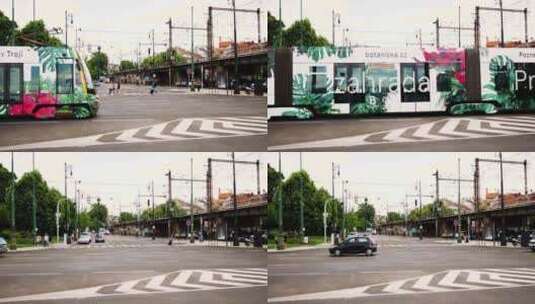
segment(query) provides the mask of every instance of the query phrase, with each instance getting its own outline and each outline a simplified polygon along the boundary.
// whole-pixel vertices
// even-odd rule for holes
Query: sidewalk
[[[189,89],[185,88],[187,90],[186,94],[195,95],[214,95],[235,96],[247,96],[252,97],[256,96],[253,93],[249,94],[243,91],[238,95],[234,94],[233,90],[219,89],[202,89],[198,91],[191,92]],[[268,95],[264,94],[262,94],[264,95],[258,97],[264,97]],[[173,88],[174,89],[170,89],[170,91],[177,90]],[[179,90],[182,91],[184,90]]]
[[[321,243],[323,244],[313,245],[307,245],[290,247],[282,250],[274,249],[268,249],[267,252],[270,253],[278,253],[293,252],[309,250],[318,249],[326,249],[334,245],[327,243]]]
[[[193,244],[186,240],[186,241],[181,239],[179,244],[182,246],[203,247],[225,248],[232,248],[253,249],[260,249],[262,248],[257,248],[252,245],[247,246],[242,242],[240,242],[239,246],[233,246],[233,245],[232,241],[224,242],[226,241],[217,241],[207,240],[202,242],[198,240],[196,240]]]
[[[8,253],[27,252],[44,250],[51,249],[55,249],[68,247],[69,246],[65,245],[62,243],[56,244],[58,243],[53,243],[54,244],[51,244],[47,247],[41,246],[21,247],[16,249],[18,250],[8,250]]]
[[[526,249],[528,247],[521,247],[519,243],[517,246],[513,246],[512,243],[508,242],[506,246],[500,246],[500,242],[499,241],[493,242],[494,241],[478,240],[471,240],[467,243],[463,241],[463,242],[458,244],[456,240],[436,240],[433,242],[443,244],[449,244],[457,246],[463,246],[484,247],[509,248],[518,248],[520,249],[524,248]]]

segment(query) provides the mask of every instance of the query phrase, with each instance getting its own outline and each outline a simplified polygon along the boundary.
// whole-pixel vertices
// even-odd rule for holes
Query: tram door
[[[18,64],[10,63],[2,63],[0,66],[0,105],[13,104],[21,103],[23,99],[23,91],[24,87],[23,80],[23,64],[17,63]]]
[[[334,65],[334,97],[336,103],[356,103],[365,101],[365,84],[364,75],[365,67],[364,63],[339,63]]]

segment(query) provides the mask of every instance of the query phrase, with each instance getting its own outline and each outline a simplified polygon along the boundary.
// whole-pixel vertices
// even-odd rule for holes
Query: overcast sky
[[[374,205],[379,213],[385,214],[387,209],[391,211],[404,211],[403,203],[406,195],[417,194],[416,185],[421,180],[423,195],[435,195],[435,180],[432,174],[438,169],[441,177],[452,178],[458,178],[457,159],[461,158],[461,179],[473,179],[475,158],[498,159],[498,153],[349,153],[302,153],[303,169],[307,171],[318,187],[324,187],[330,194],[332,189],[331,176],[331,163],[340,164],[340,177],[335,180],[335,193],[337,197],[341,197],[341,180],[349,180],[348,188],[354,197],[358,196],[361,204],[366,196],[370,203]],[[504,165],[504,192],[524,192],[523,171],[523,166]],[[499,187],[499,165],[490,163],[481,163],[481,191],[483,196],[486,188],[490,191],[497,191]],[[503,153],[504,160],[528,161],[528,189],[535,189],[535,153]],[[287,177],[293,172],[299,169],[299,153],[282,153],[282,172]],[[450,182],[440,182],[440,196],[457,202],[457,184]],[[461,194],[462,198],[473,198],[473,187],[471,183],[462,185]],[[268,158],[271,166],[278,169],[278,153],[272,153]],[[414,206],[414,198],[409,198],[409,207]],[[431,198],[423,198],[424,204],[432,202]]]
[[[50,186],[54,187],[64,193],[64,162],[72,165],[73,178],[68,180],[68,195],[72,198],[74,194],[74,180],[82,180],[79,188],[84,195],[83,204],[87,205],[86,199],[89,194],[92,198],[100,197],[114,215],[119,214],[119,207],[123,211],[137,212],[136,206],[138,191],[142,194],[148,194],[148,185],[153,179],[155,184],[155,195],[167,195],[167,170],[171,169],[174,177],[190,177],[190,158],[194,157],[194,179],[206,179],[207,158],[231,159],[231,153],[100,153],[96,152],[86,153],[35,153],[35,165]],[[232,191],[232,164],[214,164],[213,175],[214,194],[217,195],[218,191]],[[256,166],[237,165],[237,192],[256,192]],[[267,189],[266,169],[267,165],[265,155],[261,153],[236,153],[236,159],[254,161],[260,158],[261,166],[261,191]],[[31,170],[32,166],[32,153],[15,152],[15,171],[18,177]],[[173,197],[190,202],[190,184],[179,182],[173,182]],[[5,168],[11,169],[11,153],[0,152],[0,162]],[[206,198],[205,184],[195,184],[194,191],[194,196],[202,199]],[[156,204],[165,203],[165,198],[156,198]],[[147,199],[143,197],[141,207],[146,208]]]
[[[498,0],[407,0],[403,1],[395,0],[332,0],[328,1],[310,0],[282,0],[282,18],[287,26],[300,18],[300,2],[303,2],[303,17],[309,18],[316,30],[330,41],[332,40],[331,11],[334,10],[341,15],[341,23],[336,32],[336,39],[338,44],[342,42],[343,28],[350,28],[349,38],[354,43],[383,46],[403,46],[407,43],[417,43],[416,34],[421,28],[424,43],[430,43],[435,42],[435,27],[433,23],[439,17],[441,25],[458,26],[458,7],[461,6],[461,22],[463,27],[474,27],[475,5],[490,7],[497,7]],[[500,21],[498,12],[483,11],[481,15],[482,43],[486,42],[486,36],[490,39],[497,39],[500,34]],[[523,15],[518,14],[505,13],[505,39],[524,39]],[[526,7],[533,12],[535,8],[535,0],[503,0],[505,8],[522,9]],[[457,46],[458,36],[457,32],[447,31],[441,31],[441,46]],[[462,31],[462,46],[473,46],[474,36],[472,31]],[[269,11],[279,16],[279,0],[271,0]],[[528,24],[533,34],[535,27],[535,19],[530,12]],[[535,37],[535,34],[529,36]]]
[[[65,28],[65,9],[74,15],[74,24],[69,33],[69,42],[71,46],[75,43],[74,32],[74,26],[82,29],[79,35],[86,46],[92,44],[95,52],[97,44],[102,46],[103,51],[109,54],[113,62],[118,62],[120,58],[135,60],[139,43],[150,43],[148,35],[153,28],[156,32],[156,43],[168,43],[168,27],[165,23],[172,17],[176,26],[191,26],[191,6],[194,5],[194,27],[206,28],[208,16],[208,6],[221,7],[231,7],[231,1],[227,0],[112,0],[36,0],[37,19],[43,19],[48,28],[57,27]],[[214,41],[217,45],[220,36],[223,40],[233,39],[233,26],[232,13],[217,10],[214,14]],[[238,40],[257,40],[257,14],[248,14],[238,13]],[[15,18],[20,27],[33,19],[32,0],[15,0]],[[179,46],[190,50],[191,36],[189,31],[181,30],[174,30],[173,41],[174,46]],[[256,9],[265,7],[264,2],[274,0],[236,0],[236,8]],[[196,31],[195,45],[206,47],[206,32]],[[0,9],[7,15],[11,17],[11,0],[0,0]],[[263,11],[261,22],[262,39],[266,41],[267,33],[267,13]],[[143,46],[143,56],[147,55],[148,46]],[[166,48],[161,46],[156,48],[159,52]],[[64,36],[60,36],[61,40],[64,41]]]

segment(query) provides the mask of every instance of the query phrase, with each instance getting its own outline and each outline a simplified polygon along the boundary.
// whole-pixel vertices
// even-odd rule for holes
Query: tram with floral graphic
[[[95,117],[98,111],[99,104],[88,68],[77,52],[70,48],[60,47],[0,47],[0,118],[32,117],[38,119],[70,118],[81,119]]]
[[[329,115],[379,115],[389,113],[406,113],[439,112],[454,114],[477,113],[492,114],[502,112],[535,111],[535,49],[500,49],[486,48],[478,50],[464,49],[377,48],[318,47],[279,49],[271,56],[269,84],[273,92],[268,95],[268,116],[273,117],[281,116],[307,118]]]

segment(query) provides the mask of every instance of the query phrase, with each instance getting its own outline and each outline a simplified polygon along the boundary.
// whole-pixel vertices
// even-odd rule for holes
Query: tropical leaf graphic
[[[315,62],[317,62],[324,58],[326,58],[334,55],[338,53],[335,47],[329,46],[331,47],[300,47],[297,49],[299,54],[305,54],[307,55],[309,59],[311,59]]]
[[[488,114],[493,114],[497,113],[497,109],[495,105],[488,103],[462,103],[464,104],[459,104],[453,105],[450,109],[450,113],[454,115],[462,115],[468,113],[478,112]]]
[[[327,89],[325,93],[312,93],[310,82],[308,80],[309,75],[298,74],[294,76],[293,83],[293,106],[303,107],[307,109],[315,115],[320,114],[328,114],[333,112],[337,112],[332,109],[332,103],[334,95],[332,89],[332,82],[330,79],[327,84]]]
[[[3,104],[1,105],[0,106],[0,116],[7,116],[8,112],[8,106],[4,104]]]
[[[283,112],[282,115],[284,117],[294,117],[300,119],[309,119],[313,118],[313,113],[306,109],[302,108],[298,109],[296,109]]]
[[[506,56],[502,55],[499,55],[492,58],[489,63],[490,83],[488,83],[483,86],[482,99],[489,101],[494,101],[498,103],[500,108],[507,110],[516,110],[520,108],[520,104],[516,99],[515,88],[516,76],[514,62]],[[496,82],[496,76],[501,73],[505,73],[507,82],[505,90],[497,90],[495,86]]]
[[[41,47],[37,49],[42,67],[43,72],[55,72],[56,70],[57,58],[72,57],[71,51],[67,48],[49,47]]]

